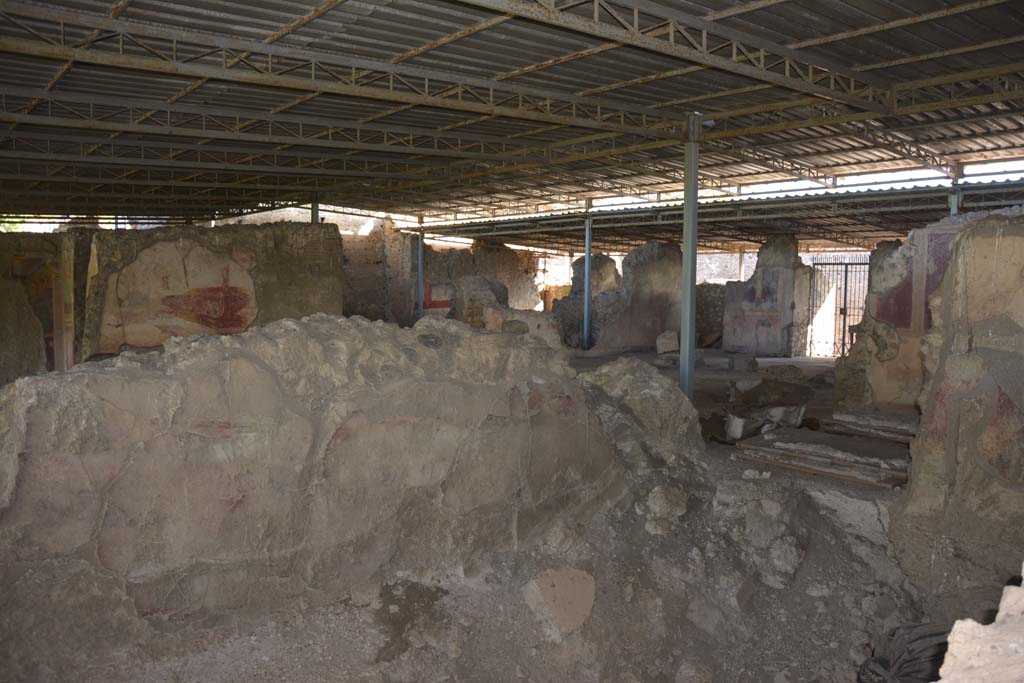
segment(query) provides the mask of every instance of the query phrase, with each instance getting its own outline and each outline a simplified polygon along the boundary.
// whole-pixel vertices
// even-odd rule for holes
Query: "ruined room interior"
[[[318,0],[57,0],[0,0],[0,681],[295,682],[1021,683],[1024,678],[1024,3],[1013,0]]]

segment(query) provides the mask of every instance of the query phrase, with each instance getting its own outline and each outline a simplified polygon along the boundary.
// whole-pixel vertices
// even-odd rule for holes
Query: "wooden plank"
[[[895,431],[885,430],[875,427],[860,427],[846,423],[826,420],[822,422],[822,426],[825,432],[836,434],[855,436],[864,436],[888,441],[905,445],[909,445],[914,438],[913,434]]]
[[[836,472],[819,470],[802,466],[795,463],[781,462],[771,459],[753,456],[748,453],[737,453],[737,458],[744,461],[762,465],[775,466],[799,472],[807,475],[825,477],[845,481],[850,483],[861,484],[887,490],[894,490],[900,486],[902,482],[893,482],[882,480],[873,480],[847,476]]]
[[[774,455],[803,459],[812,462],[817,462],[825,465],[849,469],[858,469],[871,472],[879,471],[905,474],[909,467],[909,459],[905,462],[896,467],[888,465],[886,461],[880,459],[877,463],[854,460],[850,460],[821,453],[781,448],[749,439],[746,441],[735,444],[742,450],[759,451]]]
[[[773,448],[763,445],[740,442],[737,446],[740,451],[737,457],[753,462],[770,465],[775,465],[815,476],[821,476],[890,489],[906,484],[908,477],[906,470],[897,470],[881,465],[874,465],[852,462],[819,454],[810,454],[802,452]]]

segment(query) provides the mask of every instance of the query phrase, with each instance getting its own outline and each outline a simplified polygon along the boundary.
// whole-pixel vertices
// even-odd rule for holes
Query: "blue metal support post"
[[[592,218],[588,215],[585,220],[585,241],[584,264],[584,288],[583,329],[582,348],[587,351],[590,347],[591,339],[591,274],[592,252]]]
[[[424,314],[424,233],[421,228],[418,237],[417,279],[417,320],[422,319]]]
[[[679,384],[682,391],[691,401],[694,396],[694,381],[696,341],[695,332],[696,292],[697,220],[698,210],[698,165],[701,113],[693,112],[689,119],[688,134],[685,145],[683,246],[682,263],[682,298],[679,355]]]

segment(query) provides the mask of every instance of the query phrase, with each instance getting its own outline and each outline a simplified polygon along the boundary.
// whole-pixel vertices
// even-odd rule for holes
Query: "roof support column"
[[[320,221],[319,216],[319,211],[318,194],[314,191],[311,204],[311,223],[315,224],[319,224]]]
[[[680,349],[679,356],[679,384],[683,393],[692,401],[694,397],[694,381],[696,340],[695,336],[697,217],[699,139],[701,127],[701,113],[694,112],[689,116],[688,135],[685,146],[683,247],[682,261]]]
[[[592,253],[592,219],[589,213],[591,203],[588,198],[587,203],[588,213],[585,222],[584,280],[583,325],[581,346],[585,350],[589,350],[591,343],[591,275]]]
[[[418,234],[417,280],[417,309],[416,320],[423,319],[424,313],[424,232],[421,228]]]
[[[951,191],[949,197],[949,209],[951,217],[959,214],[960,205],[962,201],[962,191],[959,186],[963,175],[963,165],[958,162],[953,165],[951,174],[952,182]]]

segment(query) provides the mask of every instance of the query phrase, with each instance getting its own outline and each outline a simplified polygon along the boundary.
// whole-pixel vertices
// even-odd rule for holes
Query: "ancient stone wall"
[[[0,350],[0,386],[22,376],[52,369],[53,363],[54,283],[61,257],[63,240],[75,239],[67,235],[24,233],[0,233],[0,334],[3,341]]]
[[[894,536],[901,563],[925,595],[927,605],[938,619],[980,615],[997,604],[1000,588],[1019,571],[1024,551],[1024,346],[1024,217],[1017,211],[1007,215],[994,214],[965,224],[955,237],[949,267],[930,300],[931,327],[922,344],[926,380],[919,401],[923,411],[919,432],[912,444],[912,468],[908,496],[894,523]]]
[[[218,228],[173,227],[141,231],[96,231],[92,241],[81,358],[119,352],[123,347],[158,347],[167,337],[197,334],[234,334],[251,326],[283,318],[297,318],[317,312],[341,313],[343,304],[342,244],[335,225],[278,223],[258,226],[226,226]]]
[[[477,275],[497,280],[508,289],[508,304],[511,308],[532,310],[542,303],[536,280],[538,269],[537,255],[533,252],[480,243],[476,243],[470,249],[434,247],[428,244],[425,248],[425,305],[440,312],[450,308],[456,282],[462,277]],[[412,267],[413,277],[416,272],[416,264],[413,260]]]
[[[19,281],[0,277],[0,340],[0,386],[23,376],[46,371],[47,367],[43,327],[30,306],[25,289]]]
[[[344,286],[344,315],[349,316],[359,315],[371,320],[386,320],[388,281],[385,264],[386,255],[384,235],[383,231],[376,231],[366,235],[342,235]]]
[[[759,249],[756,267],[751,277],[744,282],[730,282],[726,284],[723,330],[723,350],[755,354],[759,356],[798,356],[806,354],[807,299],[809,295],[810,269],[799,260],[797,239],[787,236],[772,238]]]
[[[922,338],[931,326],[927,300],[940,286],[950,258],[954,237],[965,224],[958,218],[911,232],[906,242],[890,241],[880,243],[870,256],[868,291],[862,321],[855,329],[855,342],[847,357],[839,360],[836,367],[837,397],[841,409],[862,408],[913,407],[924,383],[924,367],[921,356]]]
[[[11,680],[80,680],[120,661],[116,653],[159,641],[168,623],[206,625],[245,611],[264,611],[299,597],[308,606],[358,594],[364,584],[401,578],[424,583],[468,574],[488,553],[529,547],[555,523],[569,526],[622,482],[614,448],[561,355],[539,342],[511,335],[477,333],[461,323],[428,317],[412,328],[318,315],[299,321],[286,319],[238,335],[166,340],[164,354],[132,353],[23,381],[0,396],[0,576],[0,670]]]
[[[563,349],[560,327],[557,320],[550,312],[509,308],[508,303],[508,291],[504,284],[494,279],[476,275],[461,277],[455,284],[450,317],[476,328],[491,331],[528,335],[541,340],[554,349]]]
[[[585,286],[585,259],[581,257],[572,261],[572,276],[569,291],[563,296],[552,301],[551,309],[561,328],[565,343],[573,347],[580,347],[581,340]],[[604,253],[591,254],[591,296],[596,297],[606,292],[611,292],[613,300],[617,298],[622,279],[614,260]],[[592,323],[592,335],[597,338],[596,330],[598,326],[595,319]],[[592,317],[597,312],[592,308]]]
[[[592,285],[591,328],[593,349],[618,350],[632,348],[654,348],[656,338],[665,330],[679,330],[681,310],[681,253],[677,245],[652,242],[631,251],[623,260],[621,288],[612,288],[619,283],[613,260],[603,254],[592,258]],[[581,345],[583,302],[583,267],[580,259],[574,263],[573,283],[569,296],[556,302],[552,310],[560,322],[566,344],[577,347]]]
[[[723,333],[725,295],[725,286],[720,284],[706,283],[699,283],[696,288],[696,299],[695,322],[696,338],[698,347],[712,347],[721,345]]]

